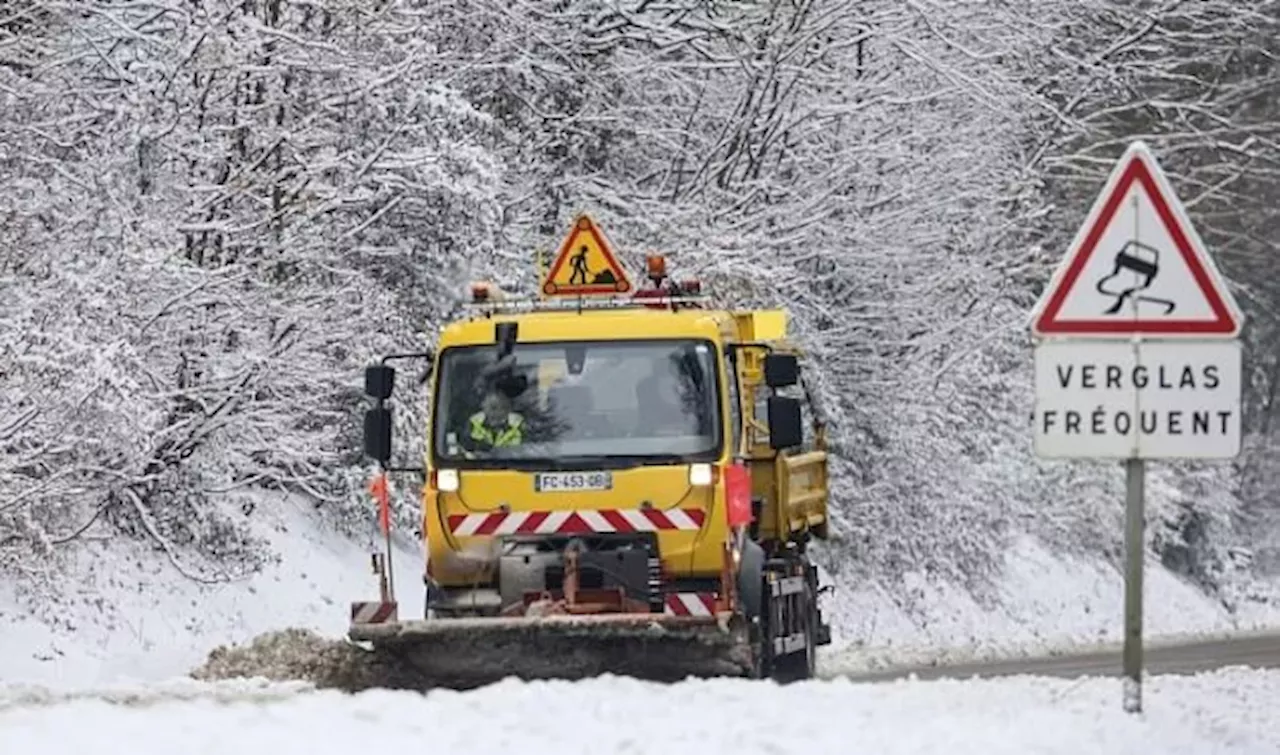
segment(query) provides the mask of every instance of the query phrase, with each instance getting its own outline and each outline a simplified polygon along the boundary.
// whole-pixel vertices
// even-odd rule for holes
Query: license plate
[[[612,474],[607,471],[588,471],[580,472],[537,473],[534,482],[536,491],[543,492],[578,491],[609,490],[612,486]]]

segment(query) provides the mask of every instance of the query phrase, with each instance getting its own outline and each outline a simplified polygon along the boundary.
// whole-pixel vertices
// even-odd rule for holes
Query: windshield
[[[452,347],[441,352],[432,445],[438,463],[466,466],[504,465],[557,467],[707,461],[717,458],[721,443],[718,375],[713,344],[703,340],[647,340],[641,341],[520,343],[499,363],[497,346]]]

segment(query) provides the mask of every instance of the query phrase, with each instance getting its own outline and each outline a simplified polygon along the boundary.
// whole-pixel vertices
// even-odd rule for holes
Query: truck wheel
[[[766,555],[762,547],[754,541],[747,541],[743,548],[737,584],[737,588],[745,616],[750,621],[759,619],[764,613],[764,567]]]
[[[814,619],[816,612],[814,605],[815,597],[807,586],[801,602],[803,618],[803,632],[805,643],[804,650],[775,657],[772,661],[772,678],[779,683],[788,683],[813,679],[816,674],[816,637]]]

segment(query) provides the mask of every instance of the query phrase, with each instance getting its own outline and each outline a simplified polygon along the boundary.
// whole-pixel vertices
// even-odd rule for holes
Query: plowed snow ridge
[[[306,682],[277,682],[262,678],[204,682],[189,680],[176,680],[135,687],[119,687],[96,689],[56,689],[31,685],[0,686],[0,715],[19,709],[51,708],[84,702],[106,703],[115,706],[138,708],[196,702],[235,703],[273,703],[316,691],[316,686]]]
[[[1146,685],[1146,711],[1139,717],[1122,712],[1120,682],[1109,679],[1062,680],[1027,677],[985,680],[857,684],[846,680],[818,681],[781,687],[765,682],[700,679],[667,686],[611,676],[578,682],[504,682],[470,692],[438,691],[427,693],[372,691],[355,694],[260,682],[188,682],[61,692],[0,688],[0,725],[4,751],[53,755],[127,749],[130,755],[270,754],[341,752],[591,753],[631,752],[702,755],[706,753],[793,753],[845,755],[853,751],[893,755],[947,755],[1167,753],[1280,753],[1280,672],[1230,669],[1191,677],[1154,677]]]
[[[214,649],[205,663],[190,673],[195,680],[211,680],[258,678],[277,681],[303,681],[322,688],[333,688],[353,692],[370,688],[398,686],[396,670],[380,664],[374,655],[342,640],[324,638],[308,630],[292,629],[260,635],[246,645],[224,646]]]

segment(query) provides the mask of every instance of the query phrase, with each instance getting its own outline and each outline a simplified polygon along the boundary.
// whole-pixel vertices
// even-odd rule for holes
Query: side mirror
[[[800,446],[803,442],[803,431],[800,399],[777,396],[767,399],[767,410],[769,429],[769,444],[773,449],[778,450]]]
[[[766,384],[771,388],[789,387],[796,384],[799,379],[799,366],[797,356],[789,354],[776,354],[769,354],[765,357],[763,369]]]
[[[366,411],[364,422],[364,446],[366,455],[384,464],[390,460],[392,440],[392,419],[390,409],[382,405]]]
[[[369,365],[365,371],[365,391],[367,395],[380,401],[388,399],[392,395],[394,387],[395,369],[385,364]]]

